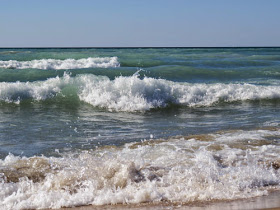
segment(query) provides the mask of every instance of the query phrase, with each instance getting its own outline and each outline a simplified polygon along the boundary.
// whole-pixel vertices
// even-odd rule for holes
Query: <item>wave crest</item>
[[[65,76],[61,78],[57,77],[55,78],[51,78],[45,81],[35,82],[17,82],[13,83],[3,82],[0,83],[0,101],[2,101],[10,103],[15,103],[19,104],[22,100],[27,99],[32,99],[38,101],[45,100],[49,98],[55,97],[57,93],[61,92],[62,88],[71,83],[71,79],[69,75],[65,75]]]
[[[89,75],[79,75],[75,77],[71,77],[66,74],[62,77],[51,78],[45,81],[33,82],[22,82],[8,83],[4,82],[0,83],[0,100],[7,102],[20,102],[25,99],[31,99],[39,101],[54,97],[59,93],[63,92],[63,89],[72,86],[75,91],[72,94],[76,95],[79,99],[96,107],[104,108],[110,111],[126,111],[130,112],[139,111],[144,111],[156,108],[163,108],[173,104],[178,105],[191,107],[204,106],[211,106],[221,102],[230,102],[250,100],[261,100],[280,99],[280,86],[269,86],[246,84],[204,84],[178,83],[161,79],[157,79],[146,77],[141,79],[136,75],[125,77],[121,76],[111,80],[107,77],[103,76]]]
[[[280,99],[280,86],[266,86],[247,84],[224,84],[220,83],[216,84],[204,84],[178,83],[161,79],[157,79],[146,77],[141,79],[136,75],[129,77],[119,77],[114,80],[110,80],[107,78],[103,80],[96,80],[95,76],[86,75],[79,78],[84,85],[79,94],[80,100],[84,101],[98,107],[106,108],[112,111],[143,111],[155,108],[163,108],[173,104],[191,107],[202,106],[210,106],[222,101],[223,102],[229,102],[249,100],[274,99]]]
[[[0,68],[21,69],[33,68],[40,69],[46,69],[44,70],[50,69],[54,70],[65,69],[71,69],[92,68],[101,68],[118,67],[121,65],[120,64],[117,57],[98,57],[94,58],[92,57],[88,57],[90,58],[76,59],[67,59],[63,60],[55,59],[45,59],[26,61],[8,60],[10,61],[0,61]]]

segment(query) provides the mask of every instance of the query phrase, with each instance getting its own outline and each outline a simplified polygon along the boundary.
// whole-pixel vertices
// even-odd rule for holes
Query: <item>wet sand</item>
[[[173,205],[169,203],[152,204],[150,203],[134,205],[115,205],[93,206],[85,206],[69,208],[64,208],[61,210],[111,210],[116,209],[118,210],[123,209],[144,210],[161,209],[159,210],[166,209],[191,210],[254,210],[259,209],[276,210],[280,210],[280,191],[270,193],[268,196],[263,196],[254,198],[231,201],[208,202],[202,203],[194,203],[183,205]]]

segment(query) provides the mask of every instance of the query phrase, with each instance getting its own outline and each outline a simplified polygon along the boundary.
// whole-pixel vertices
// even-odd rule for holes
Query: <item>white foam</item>
[[[274,99],[280,99],[280,86],[267,86],[247,84],[226,84],[220,83],[216,84],[188,83],[178,83],[161,79],[148,78],[148,77],[141,79],[136,75],[126,77],[120,76],[111,81],[107,76],[84,75],[79,75],[73,78],[66,74],[62,77],[51,78],[44,81],[30,82],[0,83],[0,100],[10,102],[19,102],[24,99],[28,98],[36,100],[44,100],[48,98],[56,96],[65,87],[69,85],[74,86],[77,91],[78,96],[80,100],[88,103],[96,107],[104,108],[111,111],[128,111],[128,112],[149,110],[155,108],[161,108],[169,105],[174,104],[192,107],[199,106],[210,106],[220,102],[229,102],[251,100]]]
[[[95,76],[88,76],[80,76],[80,81],[86,85],[81,90],[79,95],[80,99],[93,105],[111,110],[122,111],[142,111],[149,110],[153,108],[159,108],[168,106],[170,104],[177,104],[191,107],[196,106],[209,106],[222,101],[227,102],[262,99],[269,99],[280,98],[280,86],[260,86],[248,84],[202,84],[178,83],[161,79],[147,78],[141,79],[136,75],[129,77],[119,77],[114,80],[109,80],[108,78],[104,78],[101,80],[97,80]]]
[[[62,69],[71,69],[92,68],[100,68],[119,67],[120,65],[117,57],[88,57],[90,58],[76,59],[67,59],[63,60],[55,59],[45,59],[26,61],[8,60],[10,61],[0,61],[0,68],[26,69],[28,68],[45,69],[53,69],[57,70]]]
[[[23,100],[26,99],[31,99],[39,101],[54,97],[58,93],[60,92],[62,88],[71,83],[71,79],[70,76],[65,74],[65,76],[61,78],[57,77],[55,78],[51,78],[45,81],[31,82],[17,82],[13,83],[3,82],[0,83],[0,101],[19,103]]]
[[[209,141],[200,141],[199,137],[187,138],[172,138],[168,141],[148,142],[141,144],[130,143],[121,148],[102,148],[95,151],[66,155],[61,158],[47,157],[20,158],[9,154],[5,159],[0,161],[0,169],[25,168],[30,165],[31,169],[42,173],[43,164],[48,165],[51,169],[45,173],[46,177],[40,182],[34,182],[25,178],[20,178],[19,182],[9,183],[2,181],[0,185],[0,208],[7,209],[59,208],[63,206],[94,205],[150,202],[161,201],[177,202],[182,203],[187,202],[246,198],[268,194],[269,189],[280,190],[280,171],[269,166],[268,162],[280,161],[280,147],[275,145],[256,145],[252,144],[243,149],[234,147],[238,140],[238,136],[245,135],[252,140],[256,140],[279,134],[279,130],[272,131],[266,130],[258,130],[254,131],[233,131],[225,134],[225,139],[221,139],[222,134],[211,134]],[[229,144],[224,144],[229,135],[233,136],[237,135],[236,140],[232,139]],[[215,145],[219,145],[221,148],[215,149]],[[41,162],[34,162],[34,159]],[[21,164],[25,164],[22,168]]]

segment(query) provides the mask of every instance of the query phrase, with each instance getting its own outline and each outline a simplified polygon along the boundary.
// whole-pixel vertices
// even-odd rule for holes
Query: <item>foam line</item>
[[[197,84],[185,83],[178,83],[161,79],[157,79],[146,77],[141,79],[136,75],[126,77],[120,76],[111,81],[107,76],[85,75],[79,75],[75,77],[71,77],[66,74],[62,77],[50,78],[45,81],[29,82],[18,82],[10,83],[4,82],[0,83],[0,101],[19,103],[23,100],[30,99],[39,101],[54,97],[69,85],[78,91],[71,93],[76,95],[80,100],[88,103],[95,107],[105,108],[110,111],[125,111],[129,112],[140,111],[145,111],[156,108],[163,108],[174,104],[188,107],[209,106],[215,105],[221,102],[230,102],[252,100],[267,100],[280,99],[280,86],[269,86],[246,84],[225,84],[221,83],[211,84],[195,83]]]
[[[63,60],[53,59],[45,59],[26,61],[8,60],[10,61],[0,61],[0,68],[21,69],[35,68],[36,69],[51,69],[55,70],[64,69],[70,69],[91,68],[101,68],[118,67],[121,65],[120,64],[117,57],[98,57],[94,58],[92,57],[88,57],[90,58],[76,59],[67,59]]]
[[[114,147],[106,147],[97,149],[93,151],[83,151],[78,154],[72,153],[58,158],[52,157],[36,156],[28,158],[15,156],[10,153],[4,160],[0,160],[0,209],[31,209],[56,208],[86,205],[125,204],[123,203],[136,204],[147,202],[156,202],[165,201],[179,203],[216,200],[231,200],[266,195],[269,189],[280,190],[279,158],[280,148],[276,145],[267,145],[265,141],[270,141],[271,137],[279,137],[279,129],[269,130],[235,131],[227,133],[200,135],[185,137],[173,137],[166,141],[140,142],[130,143],[118,148]],[[241,136],[246,138],[247,145],[243,148],[239,146]],[[259,144],[254,143],[259,140]],[[252,143],[248,143],[250,139]]]

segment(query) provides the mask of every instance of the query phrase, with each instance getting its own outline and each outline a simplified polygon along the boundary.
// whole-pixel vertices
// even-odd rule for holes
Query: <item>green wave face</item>
[[[109,111],[123,111],[127,112],[148,111],[153,109],[171,107],[169,106],[202,107],[213,106],[222,103],[228,103],[250,101],[272,101],[277,102],[280,98],[280,85],[266,85],[243,83],[231,83],[227,84],[223,83],[198,83],[176,82],[148,77],[141,78],[137,73],[132,76],[121,76],[111,80],[106,76],[98,76],[91,74],[82,74],[72,77],[68,74],[65,74],[61,77],[50,78],[44,81],[24,82],[0,82],[0,101],[3,103],[14,103],[19,104],[26,101],[44,101],[54,99],[54,102],[58,100],[71,100],[85,102],[95,107],[105,109]]]
[[[280,49],[278,48],[257,49],[253,48],[221,49],[191,49],[185,48],[159,49],[152,48],[148,49],[50,49],[0,49],[0,81],[6,81],[10,82],[19,81],[29,81],[44,80],[51,77],[62,76],[65,71],[72,73],[72,77],[78,74],[91,74],[107,76],[112,79],[118,76],[131,76],[141,69],[140,75],[156,78],[160,78],[173,81],[188,82],[228,82],[260,80],[275,79],[279,79],[280,71],[279,63],[280,59],[279,55]]]
[[[1,88],[0,99],[2,103],[13,102],[22,102],[26,100],[37,101],[43,101],[56,98],[58,101],[60,94],[67,98],[69,94],[64,94],[64,89],[74,90],[70,95],[73,100],[85,102],[97,107],[109,110],[130,111],[140,111],[177,105],[186,107],[205,106],[240,101],[277,101],[279,96],[280,60],[278,55],[280,52],[280,48],[226,48],[222,49],[176,48],[159,48],[136,49],[0,49],[0,82]],[[108,100],[100,93],[107,93]],[[127,97],[123,102],[118,100]],[[131,103],[136,103],[135,107],[132,107]],[[45,89],[41,90],[42,85]],[[126,93],[127,89],[131,92]],[[123,107],[119,106],[122,102]]]

